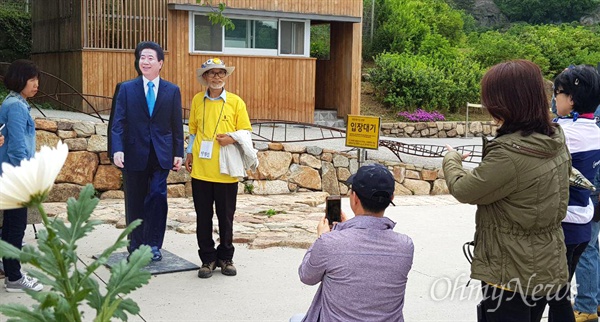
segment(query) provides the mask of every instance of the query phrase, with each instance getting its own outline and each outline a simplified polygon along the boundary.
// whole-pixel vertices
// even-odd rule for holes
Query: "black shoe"
[[[204,263],[198,272],[198,277],[201,278],[208,278],[212,276],[212,271],[216,269],[216,263],[217,262],[213,261],[209,263]]]
[[[217,266],[221,267],[221,271],[223,275],[230,276],[234,276],[237,274],[237,270],[233,264],[232,260],[220,260],[219,258],[217,265]]]
[[[151,251],[153,255],[154,256],[150,259],[153,261],[161,261],[162,259],[162,255],[160,251],[157,246],[153,246],[151,247]]]

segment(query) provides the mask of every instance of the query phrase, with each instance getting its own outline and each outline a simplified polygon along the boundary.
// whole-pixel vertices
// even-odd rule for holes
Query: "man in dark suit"
[[[167,177],[170,169],[177,171],[182,167],[183,153],[183,130],[180,87],[160,78],[159,74],[164,62],[164,53],[161,47],[153,42],[143,42],[138,45],[139,53],[139,68],[143,76],[122,83],[118,91],[111,129],[111,151],[115,165],[122,169],[126,202],[126,218],[127,224],[137,219],[143,219],[142,225],[138,226],[130,235],[130,244],[128,249],[130,253],[142,245],[149,245],[152,249],[152,261],[160,261],[162,257],[160,250],[163,244],[168,209],[167,198]]]

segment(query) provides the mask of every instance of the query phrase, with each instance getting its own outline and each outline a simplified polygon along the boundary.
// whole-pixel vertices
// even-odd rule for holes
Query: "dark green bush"
[[[524,42],[520,34],[503,33],[496,31],[489,31],[481,34],[471,34],[469,38],[469,44],[471,48],[469,52],[471,58],[479,62],[483,66],[489,67],[504,61],[515,59],[527,59],[537,64],[546,73],[550,66],[548,59],[543,54],[540,48],[530,42]]]
[[[31,17],[29,13],[15,9],[9,6],[0,6],[0,30],[3,30],[0,34],[0,61],[11,62],[17,59],[24,58],[29,58],[31,47]]]
[[[546,23],[567,22],[578,21],[582,16],[596,8],[600,5],[600,0],[542,0],[494,0],[495,4],[500,8],[501,12],[507,16],[509,20],[515,22],[519,21],[531,23]]]
[[[369,50],[364,57],[372,57],[379,53],[388,52],[417,54],[422,42],[431,34],[438,34],[447,39],[451,45],[457,46],[464,40],[463,25],[460,11],[453,9],[442,0],[427,0],[423,1],[413,0],[377,0],[376,7],[376,28],[374,38]]]
[[[385,53],[375,57],[376,68],[370,69],[371,81],[376,91],[376,96],[395,111],[407,110],[412,111],[419,108],[429,111],[454,112],[468,102],[479,102],[479,81],[481,77],[481,69],[478,64],[457,51],[443,59],[440,53],[430,53],[430,55],[420,55]]]
[[[547,78],[553,78],[565,68],[571,64],[590,64],[595,66],[600,60],[600,35],[593,29],[581,26],[567,24],[557,25],[539,25],[517,24],[505,32],[491,31],[479,34],[471,34],[468,41],[469,55],[483,66],[488,67],[503,61],[520,58],[530,60],[538,64]]]

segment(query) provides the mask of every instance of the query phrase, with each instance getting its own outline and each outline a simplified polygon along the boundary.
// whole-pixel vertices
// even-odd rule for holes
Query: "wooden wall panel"
[[[314,105],[315,59],[292,59],[272,57],[243,57],[223,56],[218,56],[225,61],[227,65],[235,66],[236,70],[227,81],[226,89],[239,95],[246,103],[251,118],[292,120],[293,121],[312,122],[314,118]],[[114,88],[118,82],[136,77],[133,63],[134,57],[132,52],[116,51],[112,52],[100,51],[83,51],[83,73],[86,80],[83,84],[83,92],[95,95],[112,96]],[[206,90],[196,80],[196,69],[206,60],[213,56],[193,55],[188,54],[183,56],[167,54],[161,77],[180,86],[182,93],[182,106],[189,110],[194,94]],[[97,109],[108,109],[106,105]]]
[[[334,75],[334,69],[330,60],[316,60],[316,72],[315,95],[315,109],[337,110],[335,95],[332,95],[336,82]]]
[[[106,0],[84,0],[82,14],[83,48],[130,49],[134,49],[137,43],[144,40],[152,40],[163,44],[164,49],[168,49],[167,43],[167,0],[158,1],[154,0],[132,0],[128,1]]]
[[[81,48],[82,44],[81,40],[82,34],[81,24],[82,18],[82,7],[80,1],[59,0],[53,1],[34,1],[31,6],[32,24],[32,53],[53,52],[64,50],[76,50]]]
[[[338,113],[338,117],[345,117],[349,114],[360,115],[360,97],[361,55],[361,28],[360,24],[345,23],[331,23],[331,45],[330,60],[317,61],[316,90],[316,108],[321,109],[335,109]]]
[[[64,53],[31,54],[31,58],[42,71],[49,73],[60,78],[66,82],[77,91],[81,91],[82,81],[82,72],[81,68],[82,64],[80,52],[68,52]],[[52,78],[41,77],[39,86],[41,91],[48,93],[72,93],[73,89],[61,84]],[[76,107],[81,107],[81,102],[76,96],[67,96],[66,102]]]
[[[222,0],[228,7],[233,8],[274,11],[311,13],[315,14],[334,15],[338,15],[358,17],[362,17],[363,5],[363,0],[282,0],[278,1],[272,0]],[[196,0],[167,0],[168,3],[187,4],[196,4]],[[201,5],[211,1],[205,0],[200,0]],[[211,3],[218,3],[215,0]]]

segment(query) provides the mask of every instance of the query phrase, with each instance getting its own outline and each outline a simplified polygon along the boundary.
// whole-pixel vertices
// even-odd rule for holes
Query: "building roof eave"
[[[232,8],[226,8],[223,12],[224,15],[237,15],[251,17],[266,17],[281,18],[305,20],[309,20],[333,22],[342,22],[359,23],[363,20],[361,17],[334,15],[328,15],[309,13],[274,11],[246,9]],[[168,9],[171,10],[184,11],[202,13],[209,13],[214,12],[214,9],[208,6],[193,4],[184,4],[168,3]]]

